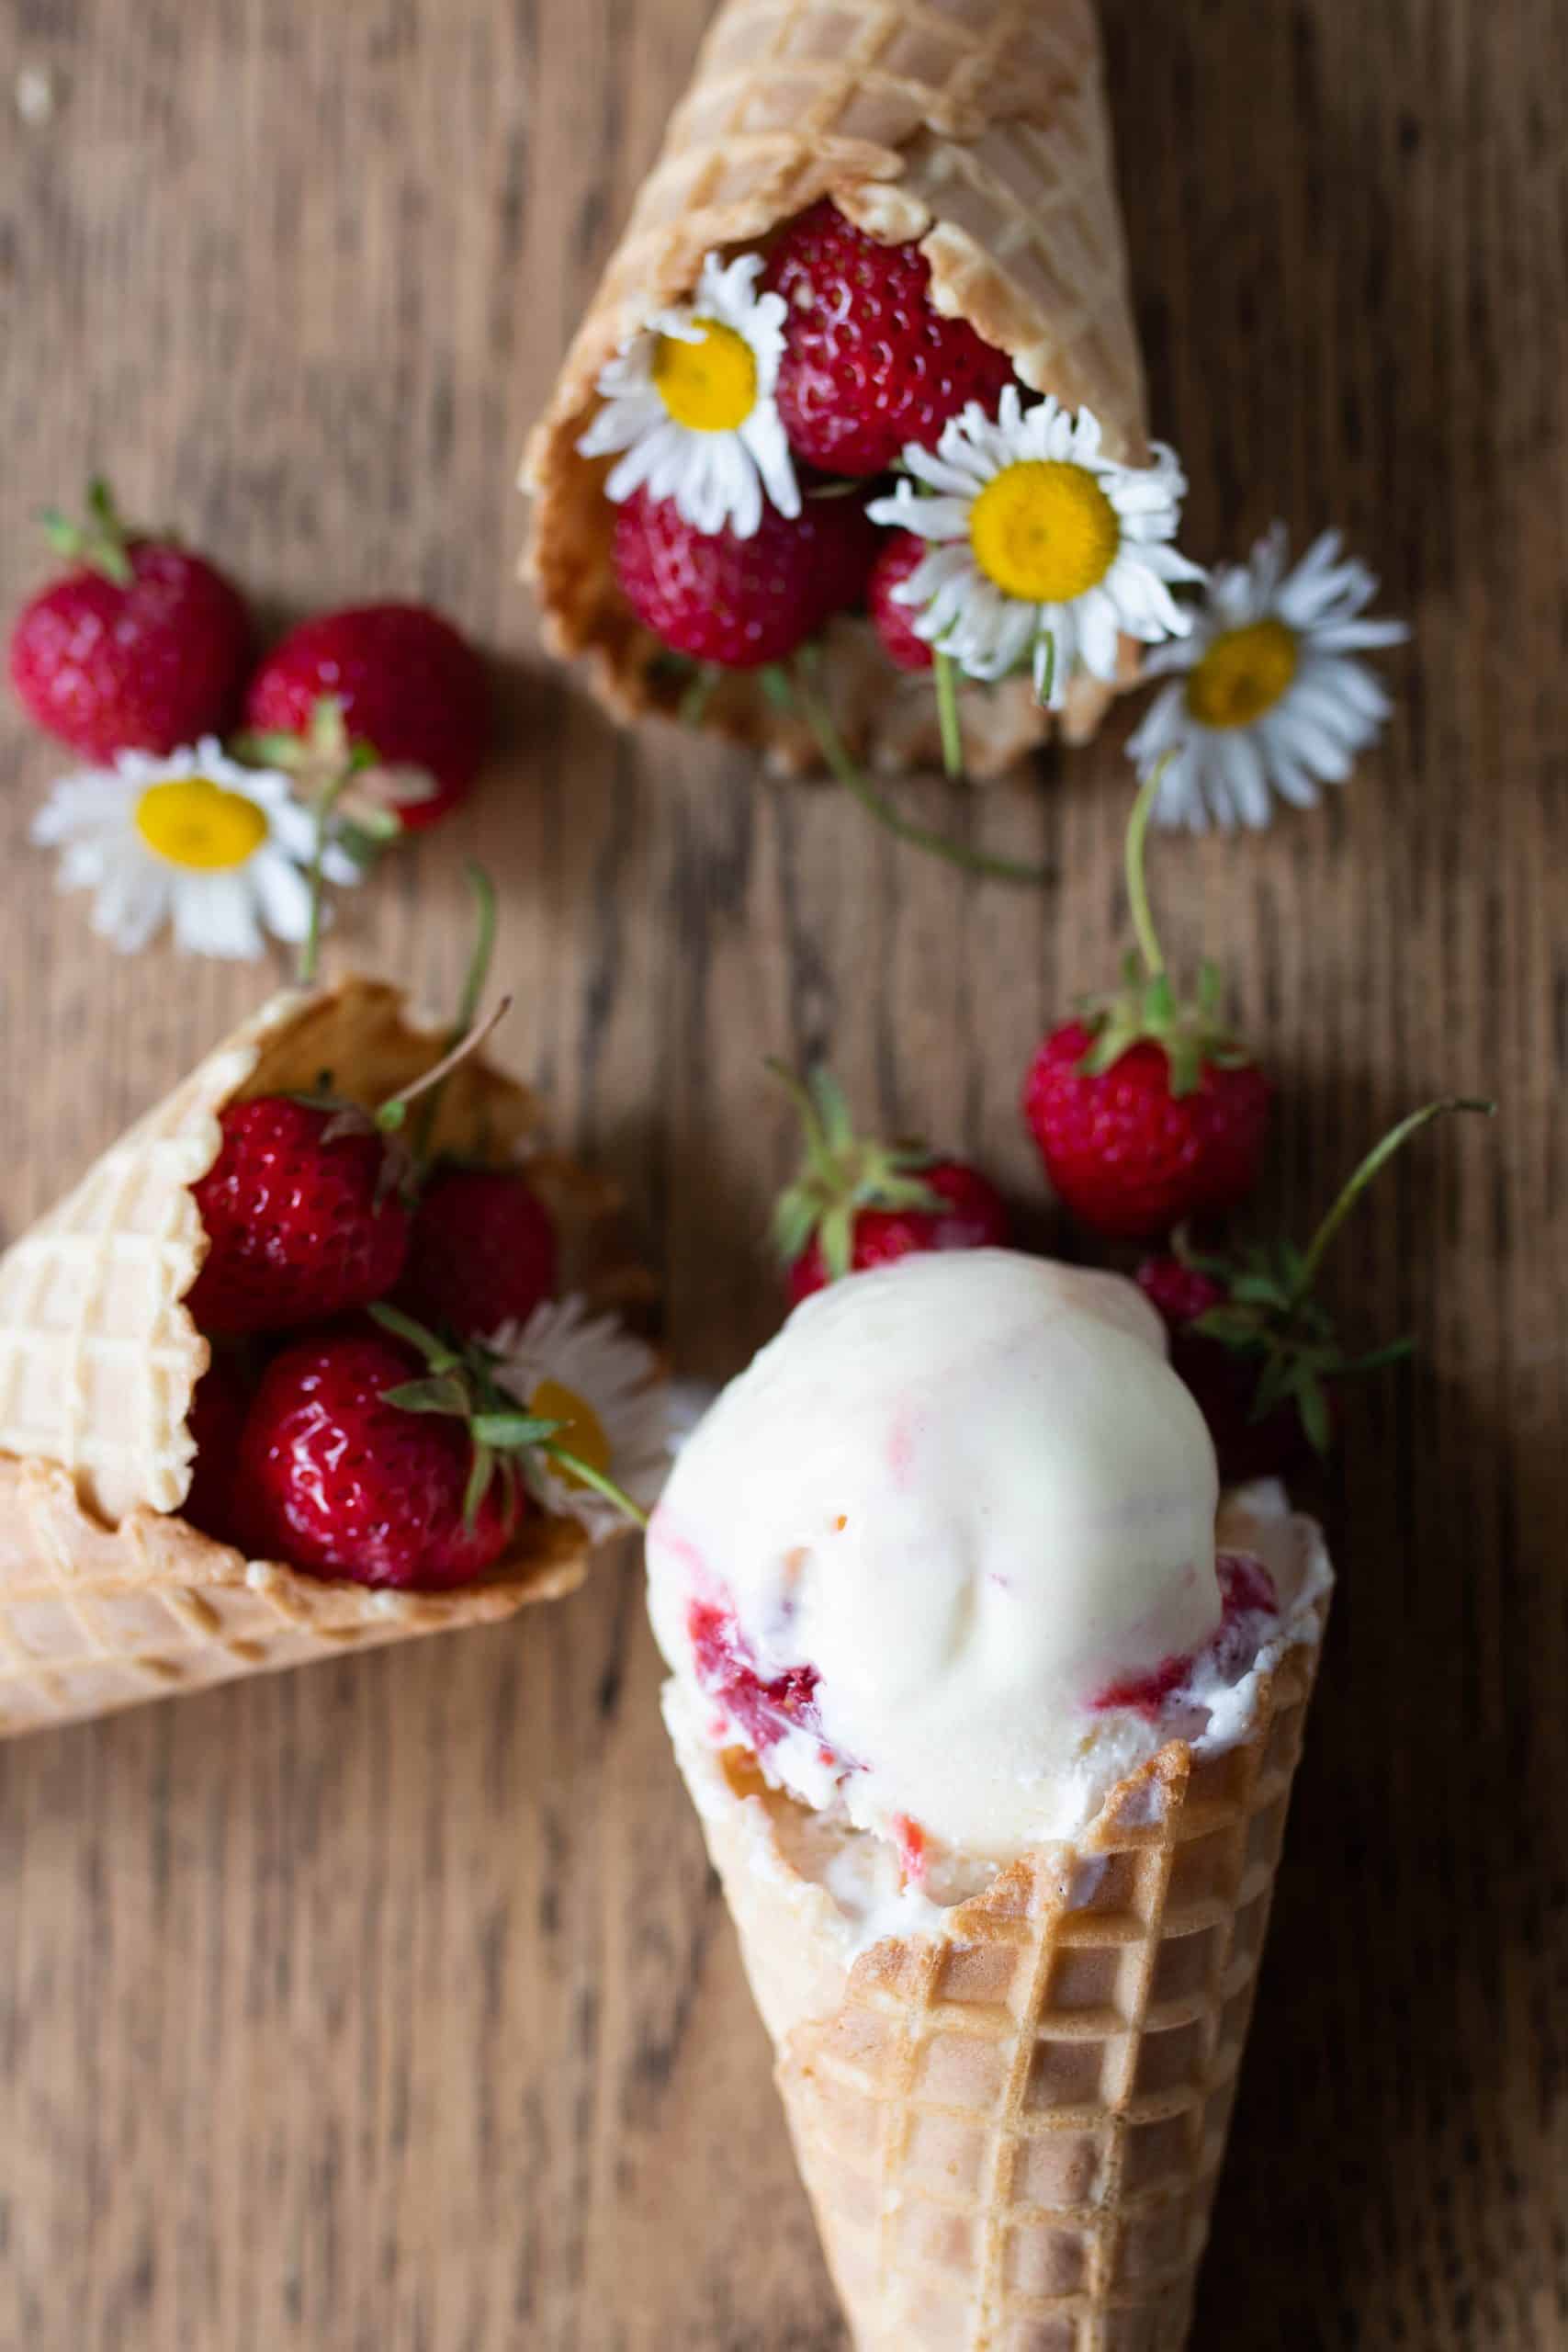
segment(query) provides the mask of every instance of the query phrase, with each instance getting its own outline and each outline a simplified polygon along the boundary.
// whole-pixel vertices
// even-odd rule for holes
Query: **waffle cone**
[[[827,195],[865,231],[889,243],[917,240],[931,268],[931,300],[1008,352],[1026,385],[1097,413],[1111,454],[1134,459],[1145,452],[1144,396],[1091,0],[725,0],[527,450],[522,478],[536,501],[525,570],[537,592],[550,649],[566,658],[587,655],[594,691],[619,718],[678,709],[682,689],[618,591],[612,566],[612,510],[603,492],[608,460],[583,458],[576,446],[597,406],[596,381],[608,358],[660,308],[690,296],[707,253],[753,245]],[[933,763],[939,752],[929,679],[900,679],[865,623],[838,622],[827,639],[826,684],[841,729],[859,752],[884,768]],[[998,774],[1041,740],[1048,723],[1021,680],[966,695],[966,757],[976,775]],[[730,673],[705,707],[703,722],[798,771],[819,764],[815,740],[771,706],[751,676]],[[1110,692],[1085,677],[1072,686],[1061,728],[1071,742],[1094,733]]]
[[[434,1064],[446,1040],[410,1020],[397,989],[351,978],[331,989],[282,993],[243,1026],[97,1160],[73,1190],[0,1257],[0,1736],[107,1712],[136,1701],[440,1629],[503,1619],[523,1603],[570,1590],[585,1571],[586,1542],[575,1522],[531,1511],[513,1552],[475,1584],[446,1592],[401,1593],[302,1575],[279,1563],[255,1562],[203,1534],[178,1515],[191,1479],[193,1448],[186,1419],[209,1350],[182,1304],[208,1246],[191,1189],[218,1156],[223,1106],[251,1094],[310,1091],[329,1070],[337,1093],[373,1107]],[[530,1177],[558,1218],[566,1285],[608,1306],[647,1295],[622,1246],[614,1190],[566,1160],[542,1155],[529,1161]],[[480,1057],[457,1067],[442,1093],[434,1144],[502,1161],[514,1155],[536,1123],[532,1097]]]
[[[842,1918],[826,1890],[791,1862],[790,1801],[769,1789],[742,1750],[717,1755],[677,1732],[676,1748],[737,1928],[746,1970],[770,2036],[795,2153],[858,2352],[1180,2352],[1224,2146],[1327,1596],[1266,1682],[1248,1738],[1223,1754],[1203,1758],[1176,1739],[1114,1788],[1077,1843],[1044,1846],[1000,1871],[981,1894],[944,1915],[942,1931],[891,1937],[848,1959]],[[1308,1521],[1240,1519],[1224,1540],[1277,1557],[1284,1545],[1321,1559],[1320,1538]]]

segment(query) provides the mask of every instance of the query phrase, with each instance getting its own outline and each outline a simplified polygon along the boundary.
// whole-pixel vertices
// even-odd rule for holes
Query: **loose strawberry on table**
[[[403,828],[413,831],[433,825],[468,796],[492,740],[492,698],[486,667],[478,653],[446,619],[425,606],[390,603],[345,609],[311,617],[296,627],[269,653],[251,680],[244,705],[247,727],[263,738],[294,737],[308,748],[313,721],[324,696],[335,702],[349,737],[370,747],[382,766],[420,773],[433,788],[399,808]],[[280,747],[268,740],[268,753],[276,758]]]
[[[1057,1026],[1043,1042],[1027,1074],[1021,1107],[1053,1186],[1065,1205],[1094,1230],[1112,1238],[1145,1238],[1196,1216],[1229,1209],[1247,1195],[1257,1180],[1269,1117],[1270,1084],[1220,1014],[1218,971],[1205,964],[1194,1000],[1177,998],[1150,915],[1144,869],[1144,841],[1159,779],[1157,769],[1144,782],[1126,835],[1127,886],[1140,956],[1130,958],[1122,991],[1090,1002],[1083,1015]]]
[[[14,691],[37,724],[95,760],[108,761],[124,749],[163,753],[224,730],[236,709],[252,641],[251,619],[237,590],[211,563],[165,536],[131,529],[120,519],[107,484],[99,480],[88,489],[88,519],[80,526],[55,514],[46,519],[51,544],[76,566],[30,599],[10,636],[9,667]]]
[[[1010,1222],[1005,1202],[986,1175],[964,1161],[930,1153],[919,1144],[887,1144],[856,1136],[842,1091],[827,1069],[818,1066],[804,1081],[777,1065],[772,1065],[797,1103],[807,1151],[800,1175],[781,1197],[774,1213],[774,1232],[792,1306],[842,1275],[929,1251],[1007,1245]]]

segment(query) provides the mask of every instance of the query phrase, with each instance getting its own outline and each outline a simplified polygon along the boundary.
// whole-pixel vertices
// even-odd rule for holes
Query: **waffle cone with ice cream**
[[[858,227],[885,243],[916,242],[931,266],[931,302],[1008,354],[1022,384],[1098,415],[1108,454],[1134,462],[1145,455],[1144,390],[1102,91],[1100,39],[1089,0],[725,0],[525,454],[522,481],[536,498],[525,566],[543,610],[547,643],[564,658],[585,657],[597,695],[619,718],[678,710],[683,689],[622,596],[613,571],[605,463],[579,452],[605,365],[658,308],[690,297],[707,254],[753,248],[819,198],[829,196]],[[839,617],[825,637],[824,684],[841,733],[853,749],[886,769],[934,763],[940,748],[929,686],[893,672],[866,622]],[[819,764],[817,740],[769,699],[753,675],[730,673],[704,705],[703,723],[803,773]],[[1041,740],[1049,722],[1022,678],[964,698],[965,766],[976,776],[999,774]],[[1067,741],[1085,741],[1099,725],[1110,691],[1087,675],[1074,682],[1061,722]]]
[[[238,1029],[94,1164],[77,1186],[0,1257],[0,1736],[100,1713],[136,1701],[452,1627],[493,1622],[575,1587],[584,1572],[588,1542],[575,1521],[530,1510],[509,1554],[474,1583],[444,1591],[388,1590],[242,1556],[180,1517],[192,1476],[191,1399],[210,1351],[184,1305],[208,1246],[192,1189],[217,1159],[223,1107],[249,1096],[311,1091],[328,1071],[336,1095],[371,1108],[410,1085],[444,1056],[450,1037],[412,1019],[397,988],[350,978],[332,986],[282,992]],[[646,1296],[646,1279],[626,1255],[615,1189],[569,1161],[542,1153],[528,1159],[529,1179],[558,1222],[566,1286],[607,1307]],[[480,1055],[458,1063],[442,1088],[430,1147],[502,1164],[518,1156],[538,1122],[531,1095]]]
[[[983,1251],[857,1276],[796,1315],[679,1464],[649,1536],[653,1622],[672,1668],[665,1712],[769,2034],[797,2158],[858,2352],[1180,2352],[1224,2140],[1331,1578],[1317,1532],[1269,1487],[1227,1497],[1215,1527],[1213,1450],[1123,1283]],[[796,1457],[773,1468],[747,1439],[792,1419]],[[727,1541],[722,1516],[733,1465],[753,1514]],[[1055,1414],[1064,1426],[1030,1457],[1016,1442]],[[989,1396],[992,1431],[946,1428]],[[1060,1713],[1061,1697],[1088,1667],[1089,1706]],[[858,1519],[881,1509],[887,1525],[841,1553]],[[1193,1655],[1160,1658],[1189,1611]],[[1029,1569],[1015,1541],[1056,1531]],[[1193,1535],[1193,1510],[1209,1512],[1209,1550]]]

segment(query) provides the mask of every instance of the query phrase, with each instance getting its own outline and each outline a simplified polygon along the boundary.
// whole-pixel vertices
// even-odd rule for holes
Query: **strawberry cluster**
[[[698,663],[745,670],[784,662],[835,614],[866,607],[891,659],[903,669],[929,668],[931,653],[910,632],[907,609],[890,603],[886,590],[910,568],[907,533],[878,531],[863,512],[870,489],[911,443],[933,449],[949,420],[973,401],[991,414],[1013,373],[1008,355],[985,342],[965,320],[941,316],[930,300],[930,266],[915,245],[881,243],[857,228],[827,198],[788,223],[770,251],[761,285],[786,304],[784,350],[775,391],[779,417],[803,480],[800,512],[790,518],[770,504],[755,535],[698,532],[672,503],[637,491],[617,512],[613,553],[619,585],[638,619],[672,651]]]
[[[1360,1354],[1345,1350],[1315,1288],[1328,1243],[1375,1172],[1419,1129],[1448,1110],[1491,1111],[1491,1103],[1454,1098],[1425,1105],[1384,1136],[1356,1169],[1303,1250],[1283,1241],[1254,1246],[1235,1259],[1198,1251],[1190,1227],[1240,1205],[1258,1185],[1273,1090],[1251,1053],[1221,1015],[1221,975],[1206,964],[1190,999],[1174,989],[1150,914],[1142,858],[1157,773],[1141,789],[1127,835],[1127,888],[1138,944],[1118,992],[1090,999],[1043,1039],[1025,1077],[1021,1107],[1058,1202],[1102,1241],[1162,1245],[1136,1266],[1136,1280],[1168,1328],[1173,1363],[1201,1406],[1227,1483],[1295,1471],[1330,1450],[1344,1381],[1407,1354],[1406,1340]],[[830,1280],[923,1250],[1006,1245],[1011,1222],[1002,1196],[978,1169],[916,1144],[883,1145],[857,1137],[838,1085],[819,1069],[803,1083],[790,1078],[806,1132],[801,1174],[779,1200],[774,1230],[792,1306]]]
[[[430,827],[468,797],[491,744],[491,698],[484,662],[451,623],[423,605],[387,603],[333,611],[303,621],[257,661],[255,626],[241,592],[217,566],[171,536],[127,527],[105,483],[92,483],[83,524],[53,512],[44,519],[51,543],[72,564],[26,605],[11,632],[8,670],[17,696],[38,726],[98,763],[129,750],[161,753],[243,727],[242,743],[278,768],[309,766],[313,722],[323,701],[330,701],[362,760],[386,777],[389,815],[403,831]]]
[[[373,1114],[332,1101],[270,1095],[232,1102],[221,1113],[221,1149],[194,1190],[209,1247],[185,1305],[213,1349],[189,1415],[197,1458],[185,1515],[214,1538],[310,1571],[376,1585],[434,1588],[464,1583],[493,1565],[513,1541],[527,1506],[515,1455],[549,1432],[497,1390],[481,1339],[506,1322],[522,1322],[557,1289],[558,1247],[554,1220],[522,1170],[441,1161],[420,1172],[401,1139],[403,1097]]]

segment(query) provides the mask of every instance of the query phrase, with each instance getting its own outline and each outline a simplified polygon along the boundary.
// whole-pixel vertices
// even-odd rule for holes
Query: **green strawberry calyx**
[[[782,1261],[789,1266],[817,1239],[829,1281],[840,1279],[852,1269],[856,1216],[863,1210],[941,1213],[943,1198],[920,1180],[919,1170],[931,1165],[935,1156],[919,1142],[887,1143],[857,1136],[842,1088],[823,1065],[813,1066],[803,1079],[780,1062],[770,1060],[767,1067],[790,1093],[800,1117],[806,1148],[799,1174],[780,1196],[773,1216],[773,1239]]]
[[[44,510],[39,519],[52,549],[62,557],[77,562],[122,588],[131,586],[135,576],[130,555],[130,542],[137,535],[124,524],[106,479],[94,477],[87,487],[85,521],[76,521],[56,507]]]
[[[472,1460],[464,1499],[465,1524],[471,1528],[488,1494],[499,1481],[507,1512],[514,1515],[519,1500],[519,1480],[530,1453],[541,1453],[608,1500],[630,1521],[646,1530],[648,1515],[616,1482],[559,1442],[560,1420],[527,1412],[495,1377],[503,1359],[477,1340],[457,1345],[396,1308],[378,1303],[367,1311],[381,1328],[417,1352],[425,1367],[422,1374],[382,1393],[385,1401],[402,1410],[455,1417],[466,1424],[472,1444]]]
[[[1194,1318],[1188,1329],[1241,1356],[1256,1360],[1259,1370],[1248,1418],[1257,1424],[1281,1408],[1293,1408],[1315,1453],[1326,1456],[1333,1438],[1326,1384],[1371,1373],[1410,1357],[1416,1341],[1408,1335],[1360,1354],[1348,1352],[1339,1341],[1332,1315],[1314,1294],[1317,1278],[1328,1249],[1371,1180],[1415,1134],[1442,1115],[1461,1111],[1494,1116],[1497,1104],[1489,1099],[1454,1096],[1438,1099],[1413,1112],[1384,1135],[1352,1171],[1303,1250],[1282,1238],[1252,1245],[1233,1261],[1199,1253],[1183,1232],[1175,1236],[1174,1251],[1183,1264],[1220,1283],[1226,1296]]]

